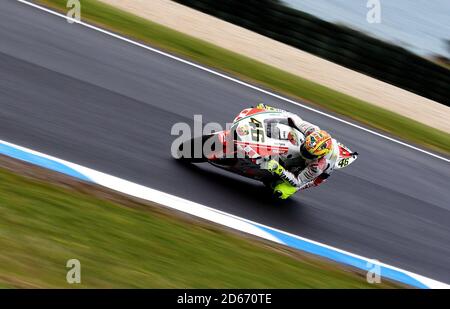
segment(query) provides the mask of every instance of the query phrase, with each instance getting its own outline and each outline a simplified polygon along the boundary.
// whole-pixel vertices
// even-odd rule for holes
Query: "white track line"
[[[314,112],[351,126],[388,140],[423,153],[450,163],[450,159],[446,158],[425,150],[387,136],[361,126],[339,118],[316,109],[310,107],[279,95],[244,82],[234,78],[194,63],[159,50],[137,42],[108,31],[89,24],[84,22],[75,20],[64,15],[41,6],[24,0],[17,0],[17,1],[54,15],[100,32],[118,39],[170,58],[202,70],[247,87],[284,101]]]

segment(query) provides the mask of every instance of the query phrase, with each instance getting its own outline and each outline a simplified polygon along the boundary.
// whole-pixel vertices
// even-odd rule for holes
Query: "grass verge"
[[[381,284],[368,285],[363,273],[310,255],[297,252],[284,247],[231,231],[216,225],[177,213],[156,205],[146,204],[99,187],[82,183],[71,178],[18,161],[0,156],[0,288],[67,288],[71,287],[92,288],[324,288],[393,288],[402,286],[383,280]],[[81,285],[69,285],[66,281],[66,261],[74,258],[81,262]]]
[[[189,36],[115,8],[95,0],[82,0],[82,20],[92,23],[137,40],[194,60],[200,63],[237,75],[242,79],[290,96],[303,99],[331,111],[351,118],[368,125],[414,143],[430,148],[441,153],[450,154],[450,134],[441,131],[422,124],[418,122],[341,93],[286,72]],[[57,10],[66,12],[67,0],[36,0],[35,2],[42,4]]]

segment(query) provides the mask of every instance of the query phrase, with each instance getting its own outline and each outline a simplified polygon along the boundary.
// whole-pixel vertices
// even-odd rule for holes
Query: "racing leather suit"
[[[321,158],[309,160],[304,158],[305,166],[301,168],[294,166],[289,167],[281,172],[280,177],[291,185],[296,187],[300,190],[320,185],[322,183],[330,176],[339,157],[339,147],[336,140],[332,138],[333,148],[328,154]],[[306,136],[321,129],[319,127],[302,119],[297,115],[293,113],[278,109],[280,111],[287,117],[289,125],[297,129]]]

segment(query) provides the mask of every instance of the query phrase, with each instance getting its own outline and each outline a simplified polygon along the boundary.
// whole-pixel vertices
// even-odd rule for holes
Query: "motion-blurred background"
[[[381,1],[381,23],[369,23],[366,18],[369,9],[367,6],[373,2],[365,0],[316,0],[250,0],[246,1],[232,0],[221,1],[209,0],[175,0],[181,3],[301,49],[376,78],[390,83],[446,105],[450,104],[449,38],[450,30],[450,2],[444,0],[432,1],[409,1],[405,0]]]

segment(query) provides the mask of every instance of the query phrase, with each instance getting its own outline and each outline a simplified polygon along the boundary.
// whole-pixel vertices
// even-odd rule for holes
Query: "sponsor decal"
[[[290,131],[288,134],[288,140],[294,145],[298,145],[298,138],[297,134],[293,131]]]
[[[248,125],[245,124],[243,125],[238,126],[237,130],[237,134],[240,136],[244,136],[249,134],[249,129]]]

